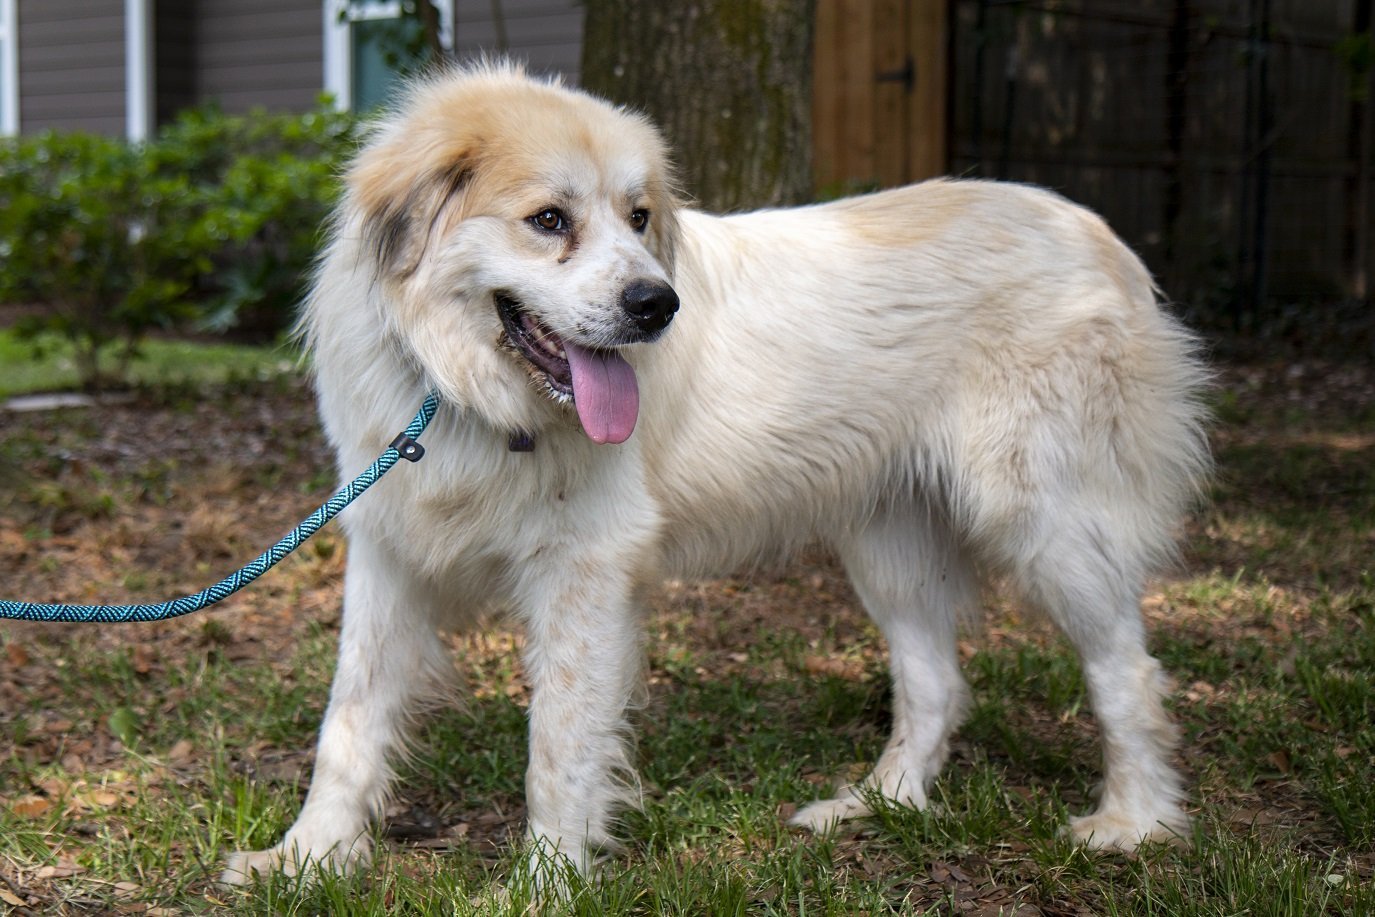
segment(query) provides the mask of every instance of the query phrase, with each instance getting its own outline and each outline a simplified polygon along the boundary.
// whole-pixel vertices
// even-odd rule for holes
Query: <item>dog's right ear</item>
[[[475,158],[464,148],[430,151],[430,156],[415,148],[407,149],[393,137],[364,149],[347,175],[349,193],[362,217],[363,242],[371,252],[381,276],[404,279],[417,269],[446,211],[462,205],[462,198],[474,174]]]

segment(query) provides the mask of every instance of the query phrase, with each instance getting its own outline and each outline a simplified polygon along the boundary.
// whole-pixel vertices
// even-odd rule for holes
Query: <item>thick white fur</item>
[[[1057,623],[1079,652],[1104,741],[1105,782],[1097,812],[1072,821],[1073,835],[1094,846],[1124,848],[1185,830],[1181,782],[1170,762],[1176,734],[1162,707],[1163,675],[1146,648],[1139,603],[1145,576],[1170,553],[1173,528],[1208,466],[1198,393],[1205,378],[1189,336],[1159,308],[1148,272],[1093,214],[1043,190],[1006,183],[936,181],[824,205],[720,217],[677,206],[661,140],[644,120],[579,93],[494,64],[421,83],[358,157],[304,320],[325,424],[344,476],[366,466],[433,388],[444,397],[420,464],[398,468],[344,515],[350,543],[339,662],[311,787],[300,817],[275,849],[233,856],[225,879],[312,862],[341,870],[369,858],[369,824],[382,806],[405,722],[447,662],[434,629],[466,626],[490,610],[512,610],[526,628],[525,663],[530,684],[529,836],[586,869],[606,843],[615,807],[627,801],[626,708],[640,674],[642,593],[664,577],[697,577],[778,559],[811,540],[832,545],[890,645],[895,731],[865,785],[921,808],[967,701],[954,646],[957,618],[975,602],[980,577],[998,576]],[[682,309],[660,340],[624,347],[642,391],[638,429],[624,445],[596,446],[582,432],[574,412],[542,391],[521,358],[499,347],[493,292],[510,291],[555,331],[590,344],[614,345],[621,288],[633,278],[669,279]],[[794,823],[818,829],[868,811],[861,792],[849,790],[802,808]],[[551,240],[528,217],[558,203],[578,228],[575,242]],[[636,206],[651,211],[651,229],[639,235],[625,217]],[[515,430],[534,436],[534,453],[507,451]]]

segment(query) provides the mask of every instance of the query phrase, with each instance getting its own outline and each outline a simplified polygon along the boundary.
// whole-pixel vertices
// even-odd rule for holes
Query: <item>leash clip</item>
[[[422,445],[406,433],[402,432],[390,443],[390,447],[396,450],[402,458],[413,463],[418,461],[425,455],[425,450]]]

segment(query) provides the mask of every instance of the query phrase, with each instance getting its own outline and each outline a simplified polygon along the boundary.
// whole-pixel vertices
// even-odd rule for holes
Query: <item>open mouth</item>
[[[547,391],[555,400],[566,403],[571,397],[585,434],[599,444],[624,442],[632,433],[637,420],[639,403],[638,385],[634,370],[618,352],[591,348],[566,340],[542,323],[509,294],[497,293],[493,299],[510,348],[540,375]]]
[[[496,308],[510,345],[528,362],[543,374],[552,394],[569,397],[573,395],[572,372],[563,339],[528,312],[523,310],[518,302],[506,294],[498,293],[495,297]]]

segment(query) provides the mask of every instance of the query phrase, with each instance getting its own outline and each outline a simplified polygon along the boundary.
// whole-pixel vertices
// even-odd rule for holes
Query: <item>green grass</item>
[[[144,342],[129,368],[128,382],[134,385],[200,385],[269,378],[291,372],[297,361],[295,353],[287,347],[266,347],[153,339]],[[10,329],[0,329],[0,400],[27,393],[72,391],[79,387],[79,377],[70,346],[54,335],[46,335],[33,342],[19,340]]]
[[[834,838],[813,838],[783,828],[778,806],[817,794],[809,772],[837,773],[876,754],[882,740],[883,710],[818,730],[838,692],[856,712],[873,708],[873,690],[865,682],[834,685],[824,701],[802,674],[760,680],[745,672],[689,679],[655,700],[644,716],[640,752],[646,804],[624,820],[626,847],[591,884],[574,881],[572,914],[759,914],[944,913],[943,895],[1041,905],[1072,900],[1096,913],[1179,915],[1369,913],[1375,904],[1368,866],[1375,802],[1371,795],[1370,686],[1341,673],[1373,670],[1371,610],[1346,607],[1339,611],[1354,623],[1307,642],[1291,675],[1278,664],[1282,649],[1235,686],[1236,698],[1180,703],[1205,796],[1193,849],[1158,848],[1134,858],[1086,854],[1058,831],[1069,813],[1085,807],[1095,753],[1085,736],[1063,650],[1025,645],[979,652],[970,665],[979,709],[966,732],[978,745],[956,755],[924,812],[881,806],[877,816]],[[25,760],[23,735],[2,771],[5,786],[49,787],[55,806],[38,819],[0,810],[0,859],[32,869],[71,860],[84,871],[60,882],[69,901],[118,905],[114,882],[134,882],[138,901],[175,910],[256,914],[521,913],[531,899],[514,846],[460,837],[444,852],[409,847],[377,834],[383,853],[371,874],[304,887],[277,876],[248,892],[215,888],[209,881],[230,849],[267,846],[291,823],[304,788],[300,776],[244,772],[245,750],[266,740],[272,748],[308,748],[327,687],[333,635],[315,627],[281,664],[227,662],[213,648],[176,662],[153,682],[139,675],[127,652],[105,653],[98,635],[73,639],[45,663],[60,668],[63,702],[10,711],[10,729],[30,718],[70,716],[72,734],[98,733],[121,710],[130,710],[134,734],[118,768],[78,777],[54,762]],[[434,721],[401,780],[407,797],[465,824],[488,811],[518,811],[524,755],[522,706],[500,691]],[[1276,792],[1302,817],[1253,829],[1231,818],[1229,795]],[[1026,715],[1022,678],[1038,683],[1067,682],[1049,743],[1040,717]],[[1170,643],[1177,676],[1192,678],[1194,649]],[[194,742],[195,760],[167,763],[177,741]],[[1290,773],[1273,774],[1275,749],[1291,749]]]
[[[1065,840],[1065,820],[1091,808],[1100,755],[1080,669],[1062,641],[995,604],[989,632],[964,647],[974,706],[924,812],[878,804],[876,815],[819,838],[786,828],[787,806],[817,797],[878,755],[891,720],[881,643],[830,565],[815,558],[780,573],[675,590],[657,604],[652,618],[647,703],[636,715],[643,808],[625,814],[618,833],[625,843],[592,879],[573,878],[559,912],[578,914],[852,914],[1359,915],[1375,913],[1375,541],[1375,469],[1369,436],[1343,412],[1274,413],[1241,396],[1217,438],[1220,473],[1213,503],[1194,522],[1184,569],[1147,600],[1156,651],[1178,684],[1173,700],[1196,819],[1190,847],[1151,846],[1130,857],[1089,853]],[[368,874],[304,884],[276,875],[245,891],[214,884],[228,851],[271,845],[299,811],[334,661],[341,537],[327,533],[319,546],[291,560],[223,611],[144,629],[42,629],[0,625],[0,914],[16,896],[37,913],[432,914],[518,915],[537,911],[528,852],[522,851],[526,695],[517,636],[501,630],[455,642],[455,659],[466,700],[428,720],[407,762],[387,819],[375,829],[378,859]],[[113,423],[200,410],[177,399],[128,408],[123,419],[71,412],[12,423],[0,433],[0,456],[20,477],[0,480],[0,562],[16,572],[3,587],[66,592],[100,581],[143,595],[227,565],[223,537],[253,545],[317,500],[325,458],[317,432],[302,430],[302,396],[291,387],[244,385],[217,400],[216,412],[244,442],[293,440],[290,461],[259,452],[249,467],[219,444],[202,457],[83,459]],[[171,549],[169,531],[205,542]]]

